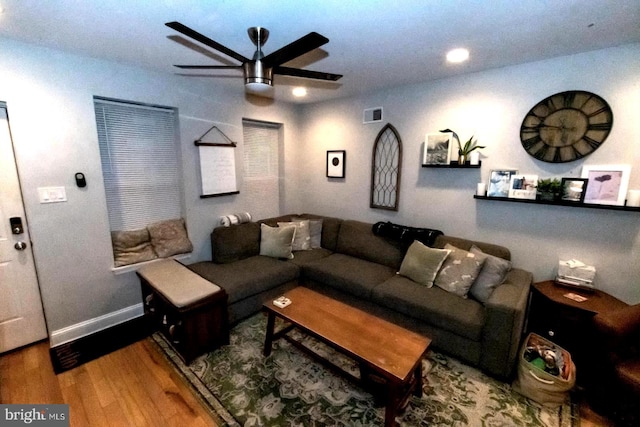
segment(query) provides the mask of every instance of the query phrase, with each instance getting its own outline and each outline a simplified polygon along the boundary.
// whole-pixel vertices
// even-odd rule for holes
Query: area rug
[[[333,373],[285,340],[275,340],[271,355],[265,358],[262,353],[266,326],[266,316],[260,313],[242,322],[231,330],[230,344],[198,358],[187,367],[158,332],[151,337],[188,382],[194,391],[209,408],[221,425],[236,426],[382,426],[384,422],[384,407],[376,407],[373,396],[342,376]],[[412,396],[407,407],[397,418],[400,426],[535,426],[574,427],[579,425],[578,408],[568,402],[556,409],[547,409],[513,392],[509,384],[500,382],[448,356],[430,350],[423,362],[424,381],[422,398]],[[358,368],[352,361],[312,338],[294,330],[290,334],[310,348],[342,366],[352,374],[358,376]]]

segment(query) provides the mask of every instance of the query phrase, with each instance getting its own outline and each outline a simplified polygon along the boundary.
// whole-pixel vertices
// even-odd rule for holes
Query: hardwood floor
[[[77,426],[218,426],[180,377],[148,341],[142,340],[133,344],[58,375],[54,374],[49,355],[49,345],[46,341],[0,356],[0,403],[66,403],[70,405],[70,426]]]
[[[48,342],[44,341],[10,353],[0,356],[0,403],[69,403],[71,426],[181,426],[203,426],[218,427],[215,422],[174,369],[148,340],[143,340],[55,376],[50,359]],[[585,402],[581,402],[581,427],[604,427],[615,426],[612,422],[593,411]]]

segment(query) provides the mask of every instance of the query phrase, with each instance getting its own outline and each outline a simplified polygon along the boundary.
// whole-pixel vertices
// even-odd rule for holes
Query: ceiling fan
[[[262,94],[269,91],[273,86],[273,78],[275,74],[322,80],[337,81],[343,75],[286,67],[281,65],[327,43],[330,40],[314,31],[287,45],[265,56],[262,52],[262,48],[268,39],[269,31],[261,27],[252,27],[247,30],[249,37],[257,48],[252,59],[246,57],[178,22],[167,22],[165,25],[197,41],[226,55],[242,63],[241,65],[174,65],[182,69],[241,69],[244,75],[245,87],[248,92]]]

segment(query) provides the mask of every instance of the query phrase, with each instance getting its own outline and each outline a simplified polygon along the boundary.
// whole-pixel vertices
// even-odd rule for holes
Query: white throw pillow
[[[261,255],[277,258],[293,259],[292,244],[296,231],[296,227],[271,227],[265,224],[261,224],[260,256]]]

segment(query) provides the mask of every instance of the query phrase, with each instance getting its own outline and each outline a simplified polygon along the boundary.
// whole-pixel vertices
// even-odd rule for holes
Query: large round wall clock
[[[597,95],[586,91],[573,90],[554,94],[544,99],[535,105],[525,116],[520,129],[520,135],[522,146],[529,154],[537,159],[547,162],[556,163],[570,162],[587,156],[600,147],[609,134],[613,123],[613,115],[610,107],[604,99]]]

